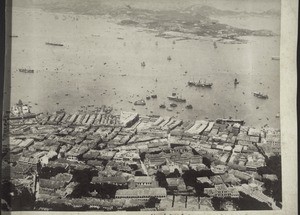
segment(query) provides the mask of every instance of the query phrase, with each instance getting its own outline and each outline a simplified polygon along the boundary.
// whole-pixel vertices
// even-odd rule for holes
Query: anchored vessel
[[[137,101],[136,102],[135,100],[134,105],[143,105],[141,106],[146,105],[146,103],[143,99]]]
[[[191,86],[200,87],[211,88],[213,84],[214,83],[204,81],[200,81],[200,79],[198,82],[190,81],[188,81],[188,85]]]
[[[19,72],[28,73],[34,73],[34,70],[30,69],[19,69]]]
[[[180,98],[177,96],[168,96],[167,98],[170,100],[177,102],[184,102],[182,103],[186,102],[186,99],[182,98]]]
[[[186,109],[193,109],[193,106],[190,104],[186,106]]]
[[[272,56],[272,58],[270,59],[275,60],[280,60],[280,57],[278,56]]]
[[[63,44],[56,43],[47,42],[44,44],[48,45],[55,46],[63,46]]]
[[[260,92],[255,92],[253,93],[255,97],[263,99],[268,99],[268,95],[266,94],[264,94]]]
[[[162,109],[166,108],[166,105],[165,104],[161,104],[160,106],[159,104],[159,108],[163,108]]]
[[[235,78],[234,83],[235,85],[239,84],[239,80],[238,82],[237,78]]]

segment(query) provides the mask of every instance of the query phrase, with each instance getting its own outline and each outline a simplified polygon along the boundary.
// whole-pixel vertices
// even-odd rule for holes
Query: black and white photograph
[[[281,78],[281,53],[282,1],[277,0],[42,0],[10,0],[6,6],[9,19],[5,38],[9,55],[5,69],[2,149],[1,168],[1,211],[99,211],[103,212],[134,211],[153,212],[166,211],[200,212],[217,211],[280,211],[284,208],[282,170],[282,123],[281,100],[283,96]]]

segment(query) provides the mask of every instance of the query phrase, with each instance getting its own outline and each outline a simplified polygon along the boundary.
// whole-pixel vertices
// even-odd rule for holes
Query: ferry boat
[[[167,98],[170,100],[177,102],[181,102],[185,103],[186,101],[187,100],[183,98],[179,98],[178,96],[168,96]]]
[[[268,95],[266,94],[264,94],[260,92],[254,92],[253,95],[258,98],[264,99],[268,99]]]

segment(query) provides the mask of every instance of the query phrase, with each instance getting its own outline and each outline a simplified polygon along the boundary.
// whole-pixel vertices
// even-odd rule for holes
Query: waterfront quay
[[[75,113],[68,113],[62,110],[51,113],[32,114],[28,117],[9,117],[5,122],[5,135],[2,148],[3,157],[2,161],[3,177],[2,183],[10,183],[18,190],[28,190],[34,201],[33,210],[54,210],[58,208],[62,210],[160,210],[217,210],[214,203],[217,199],[224,202],[220,205],[226,210],[243,208],[238,202],[247,197],[270,209],[278,209],[278,200],[267,191],[272,188],[265,183],[275,182],[282,179],[274,172],[264,171],[268,164],[268,159],[280,155],[280,131],[268,127],[256,128],[247,126],[243,120],[226,119],[185,121],[171,116],[143,116],[133,112],[121,112],[115,115],[110,107],[103,106],[93,111],[79,111]],[[19,209],[12,203],[7,207],[12,210]]]

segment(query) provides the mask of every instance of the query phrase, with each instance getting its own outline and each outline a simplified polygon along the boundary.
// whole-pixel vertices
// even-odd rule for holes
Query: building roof
[[[119,197],[126,196],[134,196],[132,197],[144,196],[149,197],[154,196],[152,197],[159,196],[166,196],[167,193],[165,188],[145,188],[141,189],[137,188],[139,189],[121,189],[116,191],[116,196],[121,196]]]
[[[207,177],[197,177],[197,181],[199,181],[201,183],[207,183],[212,184],[212,181]]]
[[[146,176],[135,176],[134,178],[134,182],[139,183],[151,183],[153,181],[152,177]]]
[[[32,164],[36,164],[40,161],[36,158],[34,158],[21,156],[18,161],[20,162]]]
[[[93,177],[92,179],[92,183],[97,184],[97,183],[100,184],[105,183],[109,183],[113,184],[111,183],[123,184],[127,183],[127,181],[124,177],[116,176],[114,177]]]
[[[185,185],[184,180],[181,178],[166,178],[166,180],[169,186],[177,186],[182,184]]]
[[[227,190],[227,186],[226,185],[222,183],[222,184],[215,185],[215,189],[218,191],[225,190]]]
[[[66,173],[60,173],[59,175],[58,173],[55,177],[51,177],[52,180],[55,180],[64,182],[68,183],[72,180],[73,176],[72,174]]]
[[[263,174],[263,176],[262,174],[263,178],[268,179],[272,181],[274,181],[278,180],[278,177],[274,174]]]
[[[45,179],[40,179],[39,182],[39,186],[43,188],[56,189],[58,189],[64,187],[65,183],[66,182],[53,180]]]

